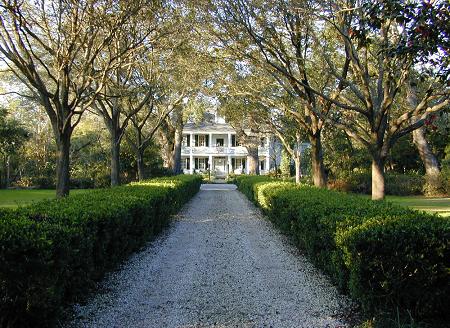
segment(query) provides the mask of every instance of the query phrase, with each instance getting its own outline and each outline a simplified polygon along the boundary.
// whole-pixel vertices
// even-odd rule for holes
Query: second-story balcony
[[[233,147],[218,146],[208,147],[204,146],[194,147],[182,146],[182,155],[195,155],[200,156],[205,155],[203,156],[212,155],[221,155],[226,156],[230,155],[241,156],[247,156],[248,152],[246,148],[241,146]],[[259,155],[266,155],[268,151],[268,147],[258,147]]]

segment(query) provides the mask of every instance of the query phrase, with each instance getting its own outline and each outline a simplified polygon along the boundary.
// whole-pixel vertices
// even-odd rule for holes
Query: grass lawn
[[[0,207],[14,208],[20,205],[26,205],[38,201],[46,199],[50,199],[55,198],[55,190],[38,189],[36,190],[0,190]],[[72,194],[76,194],[81,193],[86,191],[88,189],[77,189],[69,191]]]
[[[438,198],[419,196],[387,196],[386,199],[394,203],[410,207],[414,209],[421,210],[434,213],[437,213],[442,216],[449,217],[450,215],[450,198]]]

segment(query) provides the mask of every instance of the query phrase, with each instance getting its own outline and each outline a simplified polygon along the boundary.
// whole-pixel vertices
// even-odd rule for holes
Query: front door
[[[214,158],[214,169],[217,177],[218,176],[226,176],[226,159],[224,158]]]

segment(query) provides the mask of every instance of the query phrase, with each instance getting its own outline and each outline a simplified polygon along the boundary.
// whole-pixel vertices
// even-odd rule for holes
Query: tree
[[[176,30],[175,26],[178,21],[171,11],[170,6],[164,7],[152,2],[153,5],[146,8],[141,15],[133,15],[129,28],[118,39],[115,43],[110,45],[107,50],[112,54],[108,56],[118,56],[126,49],[132,48],[134,44],[142,43],[142,46],[129,57],[110,71],[104,84],[93,105],[96,110],[103,118],[110,134],[111,144],[111,186],[119,185],[120,167],[120,146],[127,127],[132,117],[136,118],[136,114],[144,110],[154,95],[155,86],[148,84],[147,77],[154,69],[160,74],[162,67],[162,62],[156,62],[152,57],[161,45],[168,42],[164,40],[172,37]],[[143,153],[145,149],[141,144],[137,152],[138,160],[138,168],[142,168],[139,164],[142,160]]]
[[[296,108],[297,102],[271,75],[265,74],[247,61],[232,61],[228,68],[222,62],[221,71],[221,78],[218,83],[220,95],[220,99],[224,99],[228,104],[222,108],[222,111],[235,128],[241,126],[238,130],[245,131],[245,127],[253,128],[253,134],[256,138],[254,142],[259,143],[258,133],[271,132],[282,144],[284,149],[295,162],[295,170],[296,182],[300,184],[301,170],[301,140],[305,140],[305,133],[301,121],[295,116],[291,115],[291,111]]]
[[[175,43],[169,55],[163,61],[165,65],[160,68],[164,74],[158,84],[159,95],[158,99],[161,104],[162,108],[166,108],[165,112],[168,113],[161,124],[159,138],[165,167],[171,169],[173,173],[177,174],[181,173],[181,158],[182,136],[183,126],[193,113],[199,109],[203,112],[204,106],[198,105],[205,102],[205,95],[204,91],[207,87],[207,83],[208,78],[211,74],[211,62],[207,47],[205,48],[204,44],[199,38],[203,36],[194,29],[195,22],[189,17],[184,21],[186,25],[184,29],[178,33]]]
[[[385,194],[384,167],[389,151],[399,138],[422,126],[430,114],[443,110],[449,103],[449,89],[442,82],[442,69],[436,67],[438,74],[422,75],[427,85],[425,91],[418,95],[416,106],[405,108],[397,102],[415,64],[422,63],[425,58],[430,59],[432,48],[428,48],[428,42],[425,46],[416,45],[416,53],[406,50],[413,41],[409,32],[410,26],[414,26],[421,18],[416,15],[416,9],[424,5],[419,3],[407,5],[401,1],[374,2],[364,1],[343,2],[337,1],[322,11],[327,13],[323,18],[335,31],[342,44],[333,49],[333,53],[345,53],[345,60],[338,60],[329,56],[327,46],[323,52],[328,67],[338,82],[345,86],[345,93],[341,93],[333,104],[340,109],[340,114],[333,117],[333,122],[337,127],[345,130],[349,135],[367,148],[372,158],[372,200],[383,199]],[[348,75],[342,75],[338,68],[349,59]],[[446,33],[442,29],[438,33]]]
[[[236,137],[240,145],[244,146],[247,150],[247,165],[249,174],[259,175],[259,157],[258,148],[260,145],[260,138],[262,133],[264,133],[264,129],[258,116],[255,104],[250,103],[247,98],[237,97],[227,89],[224,93],[227,95],[220,98],[221,106],[220,104],[219,112],[233,128],[236,132]]]
[[[40,1],[29,2],[2,0],[0,6],[2,13],[0,17],[0,51],[4,62],[23,84],[27,86],[35,98],[44,108],[51,122],[58,152],[56,192],[58,197],[66,196],[69,192],[69,181],[70,171],[69,160],[71,136],[86,109],[91,105],[98,93],[102,90],[105,78],[111,69],[121,64],[121,60],[131,54],[140,43],[131,44],[121,49],[120,53],[109,56],[105,54],[108,47],[116,41],[118,37],[125,35],[133,16],[141,9],[145,2],[136,0],[126,2],[115,0],[99,1],[95,0],[73,1]],[[111,11],[111,7],[117,10]]]
[[[22,146],[29,136],[29,132],[14,118],[7,117],[7,112],[4,108],[0,108],[0,154],[2,155],[4,176],[4,182],[3,184],[6,188],[9,187],[10,181],[10,161],[11,155],[17,152]]]
[[[282,177],[287,178],[291,176],[291,159],[288,152],[287,152],[285,148],[283,148],[282,153],[280,166],[281,174]]]
[[[336,83],[328,78],[329,74],[318,75],[316,65],[320,65],[317,61],[317,56],[311,56],[316,47],[315,39],[321,39],[312,33],[317,26],[317,22],[314,18],[314,12],[317,8],[317,3],[308,1],[300,3],[295,1],[284,0],[270,3],[258,0],[245,1],[210,1],[214,19],[219,21],[219,28],[213,29],[214,35],[221,41],[221,46],[231,50],[239,60],[249,60],[253,65],[266,74],[273,77],[279,84],[296,102],[294,106],[284,108],[285,114],[291,116],[307,134],[311,146],[312,172],[314,184],[321,187],[326,187],[326,177],[323,162],[323,152],[321,140],[322,130],[325,124],[325,119],[333,103],[337,102],[336,98],[345,86],[341,83]],[[349,66],[343,65],[342,75],[346,74]],[[215,21],[212,26],[218,25]]]
[[[425,174],[426,184],[428,185],[428,189],[433,189],[432,194],[445,193],[444,187],[441,181],[439,163],[436,157],[433,153],[430,146],[425,137],[425,126],[421,126],[412,132],[414,144],[416,147],[425,169]],[[409,108],[416,108],[418,105],[417,93],[418,94],[416,82],[408,81],[406,89],[407,91],[407,100]],[[418,118],[413,117],[410,121],[413,125]],[[429,119],[424,123],[429,123],[431,119]]]

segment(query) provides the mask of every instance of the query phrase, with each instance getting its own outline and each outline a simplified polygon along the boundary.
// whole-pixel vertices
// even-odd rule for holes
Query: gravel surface
[[[349,326],[344,318],[351,310],[351,304],[347,298],[339,294],[326,278],[321,274],[260,214],[259,210],[231,185],[203,185],[201,190],[184,208],[165,232],[125,263],[120,270],[109,275],[104,281],[98,293],[84,305],[74,305],[74,318],[65,327],[326,327]]]

